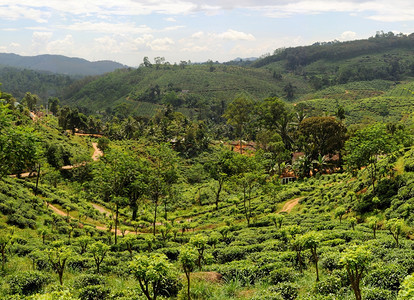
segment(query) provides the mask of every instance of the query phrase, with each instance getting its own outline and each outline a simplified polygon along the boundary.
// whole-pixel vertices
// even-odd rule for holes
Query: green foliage
[[[50,281],[48,275],[42,272],[38,271],[23,271],[25,272],[20,272],[13,275],[8,278],[8,285],[9,283],[11,293],[17,293],[23,295],[28,295],[36,293],[41,291],[44,286]]]
[[[395,140],[394,140],[392,135],[387,132],[385,125],[381,124],[375,124],[364,128],[356,132],[355,135],[348,140],[345,145],[345,150],[347,154],[345,158],[346,163],[351,170],[359,169],[366,166],[371,180],[371,184],[375,192],[375,181],[377,180],[379,171],[378,168],[378,157],[381,155],[385,155],[395,150],[396,146]]]
[[[47,254],[50,262],[54,271],[58,274],[60,284],[63,285],[63,275],[67,261],[71,258],[73,254],[70,248],[66,247],[67,246],[62,246],[57,243],[54,247],[47,250]]]
[[[261,276],[259,272],[257,267],[249,261],[245,260],[236,261],[236,260],[228,263],[215,266],[213,264],[212,268],[214,269],[223,276],[223,280],[227,282],[231,282],[232,280],[236,280],[243,285],[250,285],[255,283]]]
[[[296,279],[298,275],[293,268],[287,267],[280,267],[282,268],[277,268],[270,272],[269,276],[270,280],[270,281],[273,285],[277,285],[278,283],[285,282],[292,282]]]
[[[385,222],[385,227],[387,228],[394,239],[397,247],[399,246],[399,237],[402,233],[404,228],[404,220],[395,218],[394,219],[390,219]]]
[[[343,148],[345,140],[346,128],[343,123],[337,120],[333,117],[310,117],[303,120],[299,125],[299,129],[305,140],[305,146],[304,146],[306,154],[310,156],[311,159],[317,159],[318,155],[322,157],[329,154],[335,154]]]
[[[0,167],[0,176],[4,175],[7,173],[12,174],[15,172],[21,172],[33,167],[38,155],[38,138],[31,127],[27,126],[12,126],[13,122],[11,121],[12,111],[0,101],[0,160],[3,162]]]
[[[165,290],[166,286],[164,286],[166,281],[174,279],[175,273],[174,269],[171,263],[169,263],[166,256],[162,254],[153,253],[149,255],[140,254],[136,256],[130,264],[131,272],[138,281],[141,289],[144,294],[148,300],[154,299],[160,294],[162,290]]]
[[[100,285],[90,285],[84,287],[80,289],[79,294],[79,298],[82,300],[95,300],[100,299],[104,300],[105,299],[109,299],[110,289],[110,288]]]
[[[390,264],[386,265],[380,265],[376,266],[370,272],[364,279],[364,285],[368,285],[391,291],[398,291],[402,282],[407,275],[407,271],[403,266],[395,264]]]
[[[372,259],[372,255],[366,246],[352,246],[344,251],[340,260],[340,261],[345,267],[347,271],[349,279],[351,282],[351,286],[354,292],[355,296],[357,300],[361,300],[361,296],[360,283],[362,278],[365,274],[367,268],[369,264]]]
[[[391,291],[385,289],[377,288],[368,288],[363,290],[364,299],[371,300],[390,300],[395,299],[395,297]]]
[[[100,271],[100,266],[104,259],[106,255],[109,250],[109,246],[99,241],[94,243],[88,247],[88,253],[89,251],[92,255],[94,259],[98,274]]]
[[[402,287],[398,294],[398,300],[405,300],[412,299],[414,296],[414,276],[412,275],[408,275],[404,280],[402,284]]]

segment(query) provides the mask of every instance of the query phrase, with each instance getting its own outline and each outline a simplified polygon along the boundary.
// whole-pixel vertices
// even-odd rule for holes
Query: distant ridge
[[[126,66],[116,62],[106,60],[104,61],[91,62],[84,59],[76,58],[72,58],[60,55],[49,55],[27,56],[22,56],[10,53],[0,53],[0,65],[2,65],[20,68],[24,68],[39,71],[45,71],[59,74],[63,74],[73,76],[80,76],[99,75],[113,71],[117,69],[128,68]]]

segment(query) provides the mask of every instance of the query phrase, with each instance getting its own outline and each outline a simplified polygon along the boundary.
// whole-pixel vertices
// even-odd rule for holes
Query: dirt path
[[[94,149],[94,154],[93,152],[92,159],[93,161],[97,161],[102,155],[103,157],[103,152],[97,147],[97,143],[96,142],[92,142],[92,145]]]
[[[79,133],[75,133],[76,136],[87,136],[91,137],[100,138],[104,136],[100,134],[91,134]]]
[[[97,147],[97,143],[96,142],[92,142],[92,145],[94,149],[94,154],[93,152],[92,159],[93,161],[97,161],[99,158],[103,156],[103,152]],[[87,163],[85,162],[74,165],[72,165],[62,166],[61,169],[64,170],[70,170],[78,167],[83,166]],[[37,172],[25,172],[27,173],[22,173],[20,174],[20,178],[25,178],[37,176]],[[17,174],[8,175],[11,176],[9,177],[16,178],[17,176]]]
[[[298,197],[300,198],[293,199],[286,202],[282,209],[279,213],[281,212],[285,212],[290,213],[293,208],[295,207],[302,198],[303,197]]]
[[[53,205],[47,202],[46,201],[46,205],[57,214],[61,216],[67,217],[67,213],[66,213]],[[71,219],[75,219],[73,217],[69,215]]]
[[[95,208],[93,209],[95,209],[99,211],[100,213],[105,214],[105,216],[109,217],[111,214],[111,212],[105,208],[97,204],[93,203],[90,204]]]
[[[66,213],[60,209],[51,204],[47,202],[46,201],[46,205],[55,213],[61,216],[66,217],[67,217],[67,213]],[[95,209],[100,210],[98,211],[108,214],[110,213],[103,208],[95,204],[91,204],[93,205]],[[106,231],[109,229],[105,226],[96,226],[96,229],[104,231]],[[128,229],[125,233],[125,235],[130,234],[137,234],[133,231],[128,231]],[[118,229],[117,231],[117,235],[122,236],[121,230]],[[75,218],[69,215],[69,216],[71,219],[75,219]],[[115,232],[115,228],[110,231]],[[138,234],[143,234],[143,232],[138,232]]]

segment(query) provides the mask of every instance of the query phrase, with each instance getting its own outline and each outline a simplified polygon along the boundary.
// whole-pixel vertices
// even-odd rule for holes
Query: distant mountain
[[[67,57],[59,55],[22,56],[9,53],[0,53],[0,65],[29,69],[39,71],[46,71],[59,74],[63,74],[73,76],[79,76],[99,75],[113,71],[117,69],[127,68],[127,66],[111,61],[103,61],[91,62],[84,59]]]

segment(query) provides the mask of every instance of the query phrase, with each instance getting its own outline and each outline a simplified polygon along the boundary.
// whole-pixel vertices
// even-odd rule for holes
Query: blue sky
[[[380,30],[408,34],[414,32],[414,1],[406,0],[383,1],[345,0],[223,0],[182,0],[178,1],[166,0],[45,0],[0,0],[0,52],[15,53],[22,55],[55,54],[84,58],[92,61],[109,59],[132,66],[138,66],[146,55],[151,59],[160,56],[172,63],[187,60],[198,62],[209,60],[227,61],[239,57],[257,57],[267,53],[271,53],[278,48],[312,44],[316,42],[338,40],[342,41],[368,38]]]

